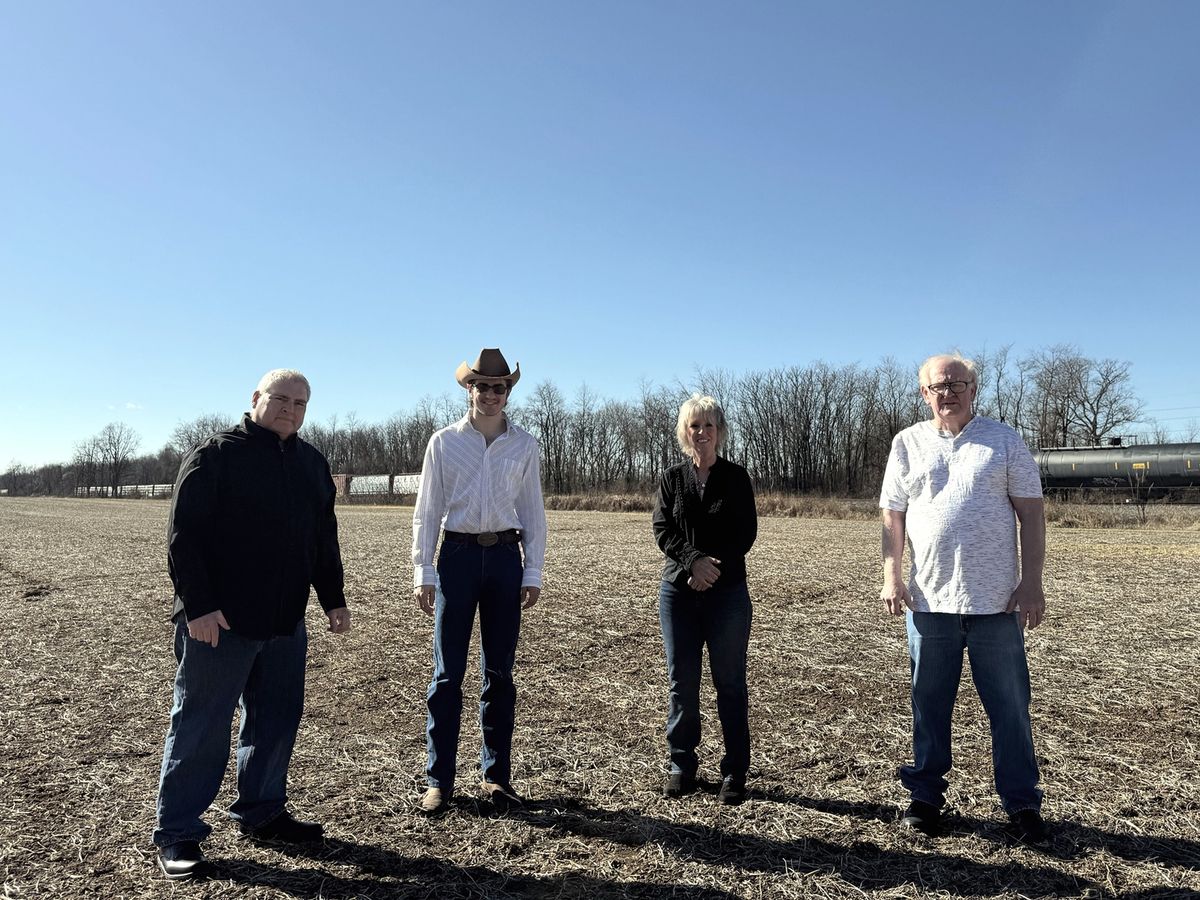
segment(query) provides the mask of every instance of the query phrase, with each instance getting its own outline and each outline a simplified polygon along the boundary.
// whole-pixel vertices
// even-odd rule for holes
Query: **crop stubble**
[[[291,771],[291,800],[298,812],[322,818],[332,839],[307,852],[264,847],[239,839],[219,810],[232,802],[230,778],[208,817],[215,830],[206,846],[218,865],[213,880],[174,887],[163,885],[148,841],[173,670],[163,540],[167,507],[160,502],[0,499],[0,752],[0,872],[5,897],[192,897],[849,897],[1188,896],[1200,891],[1200,789],[1198,785],[1200,532],[1051,530],[1046,579],[1051,619],[1029,636],[1036,739],[1055,839],[1046,853],[1009,842],[991,785],[988,727],[967,677],[958,706],[950,834],[920,841],[897,833],[894,820],[903,797],[894,770],[909,757],[907,665],[902,622],[883,615],[878,599],[878,528],[866,522],[764,519],[750,563],[754,609],[750,682],[754,748],[750,803],[726,810],[707,792],[672,803],[661,798],[665,672],[655,606],[659,561],[645,514],[552,512],[545,599],[525,616],[517,672],[519,696],[515,782],[535,801],[527,811],[498,819],[472,794],[479,733],[472,716],[479,675],[468,674],[457,804],[448,816],[430,822],[413,813],[424,762],[424,697],[430,669],[431,622],[410,601],[409,510],[349,506],[338,511],[355,627],[349,636],[330,636],[313,602],[307,708]],[[721,743],[710,690],[705,693],[704,775],[715,781]]]

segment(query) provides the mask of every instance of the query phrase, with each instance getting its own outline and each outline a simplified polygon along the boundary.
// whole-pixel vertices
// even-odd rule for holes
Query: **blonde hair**
[[[727,435],[727,421],[722,407],[714,397],[694,392],[680,407],[676,427],[676,437],[678,445],[686,457],[693,458],[693,451],[687,440],[688,424],[692,417],[698,414],[710,416],[717,431],[716,449],[720,449]]]

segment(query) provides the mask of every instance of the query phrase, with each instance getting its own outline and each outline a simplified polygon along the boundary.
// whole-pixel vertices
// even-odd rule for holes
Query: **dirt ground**
[[[523,812],[497,817],[473,792],[479,728],[467,717],[459,756],[461,793],[447,816],[429,821],[414,812],[424,765],[424,695],[430,672],[431,623],[408,599],[410,509],[346,507],[339,516],[354,622],[349,636],[329,635],[315,602],[311,608],[307,709],[291,770],[290,800],[297,813],[325,821],[329,840],[299,851],[242,840],[222,812],[232,801],[231,778],[210,813],[212,879],[171,885],[161,878],[149,838],[173,672],[164,548],[166,504],[153,501],[0,500],[0,876],[3,898],[679,897],[683,898],[1200,897],[1200,531],[1051,529],[1046,581],[1051,618],[1027,637],[1034,688],[1033,722],[1054,842],[1041,852],[1011,842],[991,784],[989,737],[978,701],[966,677],[957,713],[948,834],[931,840],[898,832],[895,821],[904,797],[894,772],[909,756],[908,672],[902,622],[883,615],[878,599],[878,527],[866,522],[764,519],[750,562],[754,611],[750,680],[753,752],[749,802],[722,808],[711,793],[663,800],[665,667],[655,608],[659,562],[646,514],[552,512],[545,599],[526,616],[519,653],[514,782],[533,802]],[[720,741],[712,695],[706,692],[702,774],[715,781]]]

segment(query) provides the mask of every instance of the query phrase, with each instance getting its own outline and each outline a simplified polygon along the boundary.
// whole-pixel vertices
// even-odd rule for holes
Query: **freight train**
[[[1035,454],[1046,492],[1099,489],[1113,491],[1126,490],[1135,496],[1159,497],[1174,493],[1189,493],[1200,487],[1200,443],[1179,443],[1175,444],[1141,444],[1070,448],[1046,448]]]

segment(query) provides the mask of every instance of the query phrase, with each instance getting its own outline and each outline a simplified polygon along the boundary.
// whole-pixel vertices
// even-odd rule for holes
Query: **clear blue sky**
[[[569,396],[585,381],[598,396],[633,400],[640,382],[686,381],[698,366],[743,371],[814,362],[873,364],[889,354],[906,363],[955,346],[970,351],[1013,343],[1018,353],[1070,341],[1086,355],[1130,360],[1137,392],[1163,421],[1200,417],[1197,285],[1200,275],[1200,3],[1180,2],[571,2],[66,2],[6,3],[0,33],[0,467],[68,460],[75,442],[121,420],[141,434],[143,452],[160,448],[176,423],[209,412],[240,413],[264,369],[301,367],[315,383],[309,421],[353,413],[370,422],[452,389],[454,366],[492,344],[522,365],[523,387],[550,378]]]

